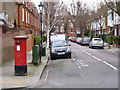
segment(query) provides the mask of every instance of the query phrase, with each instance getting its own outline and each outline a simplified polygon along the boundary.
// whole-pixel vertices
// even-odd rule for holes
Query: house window
[[[28,12],[28,24],[30,24],[30,14]]]
[[[28,23],[28,14],[26,10],[26,23]]]
[[[22,20],[24,23],[24,8],[22,8]]]
[[[115,13],[111,12],[112,20],[114,20],[114,14]]]

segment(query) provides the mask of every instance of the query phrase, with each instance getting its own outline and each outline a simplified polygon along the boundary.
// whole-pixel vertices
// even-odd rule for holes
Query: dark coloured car
[[[80,42],[81,45],[89,45],[89,43],[91,40],[91,38],[89,37],[83,37],[81,41]]]
[[[64,40],[59,40],[61,41],[53,41],[51,45],[50,51],[51,59],[55,59],[56,58],[65,56],[66,57],[71,58],[71,53],[70,44],[69,46],[68,41]]]

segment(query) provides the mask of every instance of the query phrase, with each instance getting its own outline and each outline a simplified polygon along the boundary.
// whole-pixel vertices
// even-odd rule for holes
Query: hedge
[[[102,35],[102,39],[106,42],[112,45],[113,44],[115,44],[120,45],[120,34],[119,36],[115,36],[107,34],[106,35]],[[97,37],[101,38],[101,35],[97,36]]]
[[[103,40],[110,44],[115,44],[120,45],[120,36],[115,36],[109,35],[105,35],[104,37],[103,35]]]
[[[34,41],[35,45],[38,45],[40,41],[41,37],[39,36],[34,36]],[[42,36],[42,42],[43,42],[47,41],[47,37],[46,36]]]

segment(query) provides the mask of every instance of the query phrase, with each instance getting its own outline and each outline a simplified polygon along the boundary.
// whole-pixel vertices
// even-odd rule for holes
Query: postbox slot
[[[21,42],[20,41],[16,41],[15,44],[21,44]]]

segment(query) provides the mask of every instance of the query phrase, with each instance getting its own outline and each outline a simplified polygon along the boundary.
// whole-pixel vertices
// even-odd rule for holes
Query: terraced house
[[[3,15],[7,16],[7,23],[10,29],[11,28],[18,28],[22,30],[24,30],[28,32],[35,32],[33,33],[38,34],[40,30],[39,14],[37,9],[36,7],[31,1],[27,2],[17,2],[17,0],[13,2],[1,2],[1,5],[2,9],[0,13],[5,14]]]
[[[16,36],[21,35],[21,36],[23,35],[28,37],[27,42],[27,51],[30,51],[31,50],[33,45],[34,45],[34,40],[33,36],[35,35],[39,35],[40,29],[39,14],[37,9],[35,5],[29,0],[29,2],[18,2],[14,0],[10,2],[1,2],[0,0],[0,34],[2,34],[2,38],[1,39],[2,45],[0,45],[1,48],[0,49],[2,48],[1,52],[2,54],[2,64],[3,64],[9,61],[14,59],[14,42],[13,37]],[[9,57],[6,57],[7,56]]]

